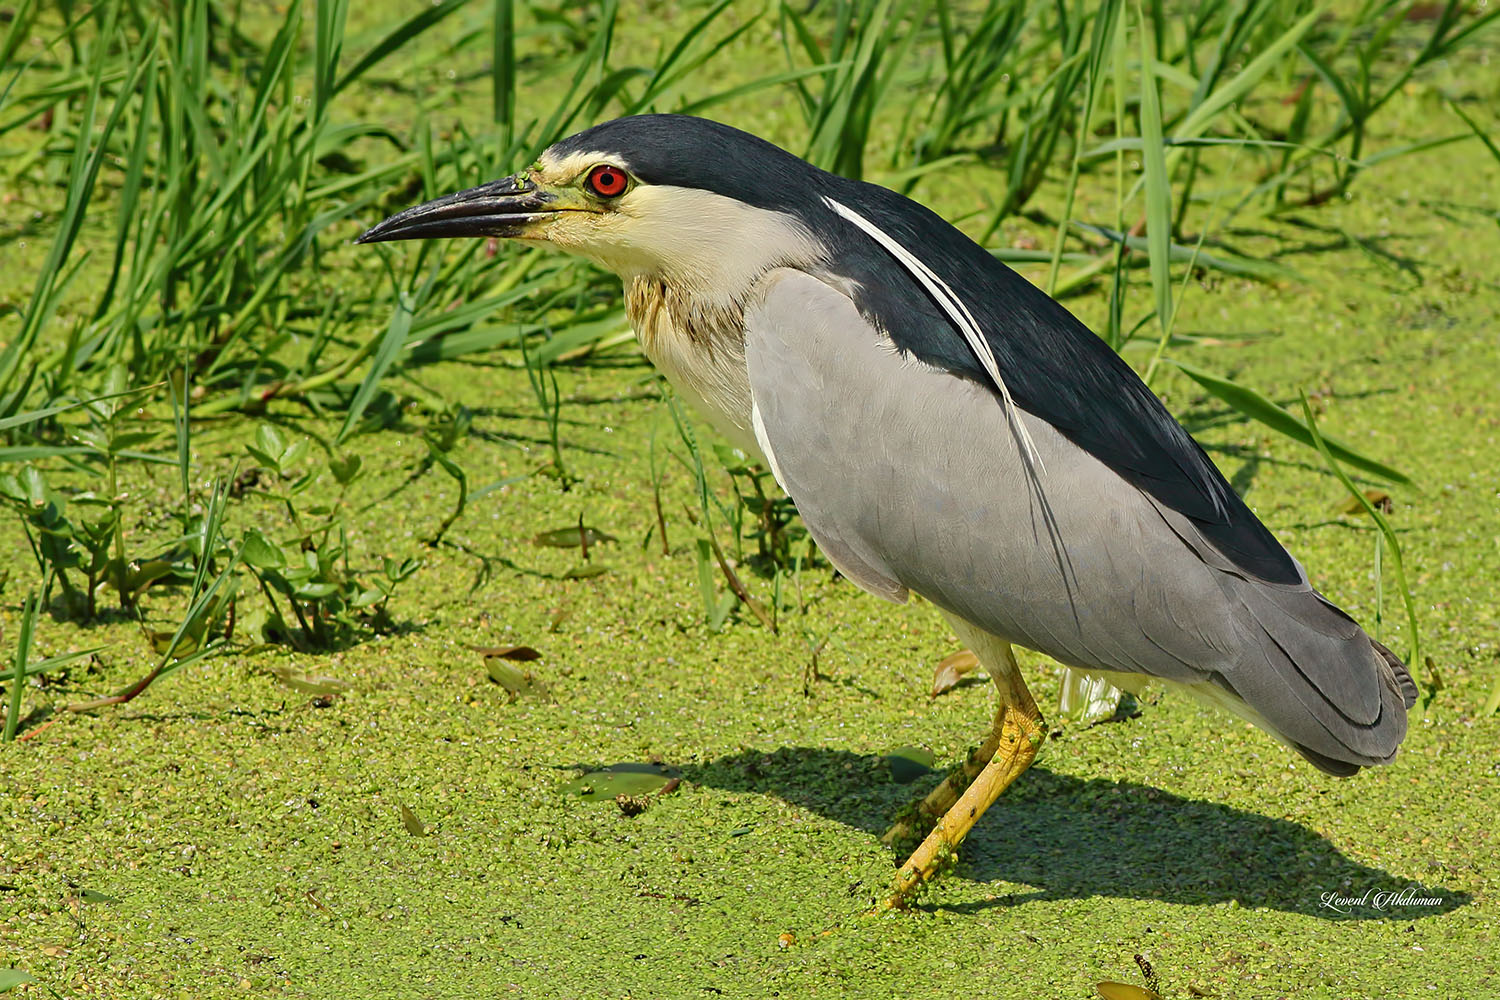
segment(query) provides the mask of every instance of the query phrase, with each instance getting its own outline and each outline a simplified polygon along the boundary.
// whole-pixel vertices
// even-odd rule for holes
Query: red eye
[[[624,171],[617,167],[610,165],[603,165],[592,168],[587,179],[587,184],[592,191],[601,197],[612,198],[622,194],[628,186],[628,177]]]

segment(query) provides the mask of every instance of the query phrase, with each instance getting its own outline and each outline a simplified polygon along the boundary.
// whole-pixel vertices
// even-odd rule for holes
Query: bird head
[[[358,243],[450,237],[497,237],[550,246],[588,258],[626,279],[649,275],[701,294],[734,295],[772,267],[805,265],[828,257],[811,221],[822,209],[816,193],[825,175],[792,154],[749,134],[712,121],[681,115],[647,115],[614,120],[561,140],[544,151],[530,167],[514,175],[422,204],[398,213],[359,236]]]

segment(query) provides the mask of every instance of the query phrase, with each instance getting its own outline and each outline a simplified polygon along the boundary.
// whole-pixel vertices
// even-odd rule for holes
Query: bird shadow
[[[1453,911],[1471,901],[1467,893],[1425,884],[1354,861],[1317,833],[1297,823],[1177,795],[1140,783],[1073,777],[1035,765],[990,808],[963,844],[955,874],[973,881],[1019,883],[1031,890],[945,908],[970,911],[1025,902],[1109,896],[1194,905],[1223,904],[1268,908],[1334,920],[1409,920]],[[767,751],[750,750],[680,769],[682,778],[714,788],[769,794],[877,836],[885,831],[896,811],[937,784],[939,771],[909,785],[898,782],[891,758],[818,748],[790,747]]]

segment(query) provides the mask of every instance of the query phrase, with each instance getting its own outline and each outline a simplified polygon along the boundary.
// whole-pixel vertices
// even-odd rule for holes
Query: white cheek
[[[641,185],[622,198],[617,210],[599,229],[598,238],[612,242],[623,274],[657,274],[677,285],[710,297],[736,297],[767,271],[776,266],[801,265],[826,258],[827,253],[817,239],[792,215],[757,209],[727,197],[700,190],[679,187]]]

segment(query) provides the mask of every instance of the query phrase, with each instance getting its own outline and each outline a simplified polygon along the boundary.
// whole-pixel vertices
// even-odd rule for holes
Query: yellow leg
[[[935,827],[900,869],[888,907],[904,907],[924,881],[931,879],[955,851],[984,810],[1033,762],[1045,733],[1044,722],[1019,672],[1008,644],[996,642],[1009,670],[992,670],[1000,701],[992,731],[982,746],[971,755],[963,771],[965,777],[976,763],[978,772],[960,796],[957,792],[960,774],[951,775],[918,806],[918,814],[940,815]],[[898,831],[894,826],[887,837]]]
[[[881,837],[881,842],[890,847],[898,847],[928,833],[953,806],[964,790],[970,786],[993,757],[1000,744],[1001,723],[998,714],[995,724],[983,743],[971,751],[962,766],[952,772],[924,798],[906,810]]]
[[[992,730],[981,745],[970,752],[961,768],[952,772],[922,800],[906,809],[880,839],[884,845],[895,848],[925,836],[950,809],[993,757],[999,745],[1002,731],[1001,717],[998,711]],[[981,646],[987,657],[1001,661],[987,668],[1003,707],[1007,699],[1008,685],[1002,678],[1006,676],[1020,677],[1019,668],[1009,644],[986,636]],[[963,628],[962,622],[954,622],[956,628]]]

